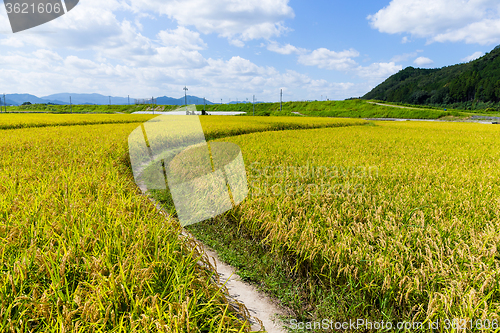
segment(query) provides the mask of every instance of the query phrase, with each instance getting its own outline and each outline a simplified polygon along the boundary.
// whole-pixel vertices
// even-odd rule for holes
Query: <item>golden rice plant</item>
[[[0,129],[11,129],[36,127],[59,126],[81,125],[98,124],[128,123],[145,122],[157,116],[151,115],[140,115],[118,114],[74,114],[76,115],[68,114],[0,114]]]
[[[500,126],[464,123],[379,122],[374,126],[358,126],[278,132],[258,133],[222,139],[239,145],[243,151],[250,190],[249,196],[232,214],[238,227],[242,227],[260,239],[277,255],[297,257],[295,269],[314,277],[327,290],[344,294],[345,298],[358,301],[346,306],[354,307],[359,318],[378,320],[441,321],[460,319],[468,322],[468,329],[478,330],[484,320],[500,320],[500,152]],[[316,303],[313,307],[325,309],[321,315],[340,314],[341,303],[325,304]],[[440,326],[446,332],[454,329]],[[341,320],[350,318],[336,317],[330,319]]]
[[[0,250],[2,266],[0,276],[0,332],[240,332],[249,330],[244,311],[235,311],[226,298],[225,288],[220,288],[212,266],[197,244],[188,238],[179,237],[180,227],[176,221],[159,213],[148,199],[142,196],[135,184],[128,163],[127,136],[138,124],[124,124],[41,128],[0,131],[0,154],[1,158],[0,187]]]
[[[0,253],[1,257],[0,290],[0,332],[237,332],[248,331],[247,313],[242,305],[237,312],[227,298],[208,259],[191,239],[180,236],[180,227],[175,219],[158,213],[154,205],[141,194],[134,182],[129,163],[127,137],[132,130],[154,116],[110,115],[29,115],[0,115],[0,118],[0,211]],[[315,119],[227,118],[211,116],[201,118],[207,137],[223,137],[231,134],[297,128],[361,125],[367,122],[356,120]]]

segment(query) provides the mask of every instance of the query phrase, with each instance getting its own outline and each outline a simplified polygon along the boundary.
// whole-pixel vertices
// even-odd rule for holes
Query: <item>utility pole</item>
[[[282,98],[283,92],[282,94],[282,89],[280,89],[280,113],[282,110]]]
[[[187,94],[188,88],[186,86],[182,89],[185,91],[185,103],[186,113],[187,111]]]
[[[72,114],[72,100],[70,95],[69,99],[70,97],[70,111]]]
[[[130,105],[130,96],[128,94],[128,105]]]
[[[5,114],[7,112],[6,105],[6,98],[5,94],[3,94],[4,100],[4,104]]]
[[[253,107],[253,116],[255,116],[255,95],[253,95],[253,103],[252,101]]]
[[[111,106],[111,96],[109,96],[109,106]]]

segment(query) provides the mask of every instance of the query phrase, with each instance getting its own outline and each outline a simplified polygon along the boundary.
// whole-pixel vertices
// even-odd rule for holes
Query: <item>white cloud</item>
[[[373,63],[368,66],[361,66],[352,58],[360,56],[359,52],[353,49],[336,52],[324,48],[320,48],[309,53],[300,55],[297,62],[307,66],[318,66],[316,67],[332,70],[336,70],[349,72],[362,78],[366,79],[370,82],[374,82],[383,80],[402,69],[402,65],[396,65],[394,61],[387,63]]]
[[[354,59],[360,55],[354,48],[337,52],[322,48],[312,51],[281,43],[274,38],[289,30],[283,21],[294,16],[293,11],[288,5],[289,0],[188,0],[184,1],[136,0],[110,0],[103,3],[98,0],[84,0],[68,14],[41,27],[13,35],[0,36],[0,44],[16,48],[12,49],[3,48],[0,66],[0,83],[14,92],[26,92],[41,96],[64,91],[87,93],[99,92],[106,95],[140,97],[168,95],[176,98],[183,94],[182,87],[187,84],[192,94],[220,102],[220,96],[249,97],[256,93],[258,100],[277,100],[280,87],[285,87],[288,95],[298,99],[304,98],[319,99],[320,94],[335,99],[361,95],[368,90],[368,85],[384,79],[401,68],[393,62],[376,63],[366,67],[360,66]],[[363,83],[341,82],[330,82],[322,78],[317,79],[293,70],[278,70],[274,67],[259,65],[236,54],[224,53],[225,59],[215,52],[216,59],[206,56],[208,46],[202,38],[203,34],[214,33],[225,38],[234,45],[242,47],[246,41],[253,39],[267,39],[261,45],[272,52],[286,55],[296,54],[299,63],[320,68],[343,71],[354,76],[357,81],[363,78]],[[152,32],[152,25],[140,20],[145,17],[149,20],[166,21],[162,28]],[[173,19],[159,16],[159,12]]]
[[[300,97],[314,99],[319,90],[332,98],[342,98],[349,97],[355,85],[351,83],[330,83],[325,80],[315,80],[307,75],[291,70],[279,71],[273,67],[260,66],[240,56],[234,56],[228,60],[216,59],[204,59],[198,52],[160,46],[156,57],[147,57],[131,66],[120,64],[112,64],[111,60],[104,58],[92,60],[73,55],[63,56],[53,51],[42,49],[29,53],[17,51],[3,57],[0,66],[0,84],[10,88],[6,93],[25,92],[41,96],[63,91],[86,93],[98,92],[105,95],[122,96],[129,95],[134,98],[142,98],[150,95],[181,97],[183,87],[186,83],[194,95],[206,97],[212,101],[220,101],[220,97],[233,96],[241,100],[245,97],[250,98],[254,93],[259,100],[277,100],[280,87],[286,87],[288,95],[295,99]],[[198,65],[188,64],[183,59],[185,52],[199,54]]]
[[[117,19],[113,12],[123,7],[119,3],[113,0],[102,3],[96,0],[82,1],[69,13],[45,24],[32,29],[11,35],[0,42],[4,44],[14,45],[18,47],[27,46],[34,46],[40,48],[54,48],[61,47],[80,50],[89,49],[107,48],[115,46],[116,42],[110,39],[120,36],[127,27]]]
[[[285,55],[289,55],[293,53],[298,54],[303,54],[307,52],[307,50],[302,48],[298,48],[290,44],[288,44],[284,46],[280,46],[277,42],[273,41],[272,41],[268,44],[267,49],[270,51]]]
[[[424,66],[429,65],[433,63],[433,60],[430,59],[426,57],[418,57],[418,58],[414,60],[414,63],[419,66]]]
[[[17,38],[10,37],[0,40],[0,44],[5,46],[17,48],[21,48],[21,47],[25,46],[24,42]]]
[[[240,47],[241,48],[245,46],[245,43],[242,41],[238,39],[229,39],[229,43],[237,47]]]
[[[161,42],[164,46],[175,47],[179,47],[186,50],[201,50],[206,48],[207,46],[201,38],[199,33],[191,31],[184,27],[179,27],[175,30],[168,30],[160,31],[157,35]]]
[[[500,5],[497,0],[392,0],[388,6],[367,17],[373,28],[385,33],[409,33],[418,37],[428,38],[429,42],[464,41],[468,43],[475,43],[484,44],[500,42]]]
[[[486,19],[479,22],[470,23],[463,27],[452,31],[447,31],[436,35],[433,40],[440,42],[445,42],[449,41],[454,42],[464,41],[469,44],[477,43],[483,45],[500,43],[500,18],[498,19]]]
[[[289,30],[284,24],[284,20],[295,16],[293,10],[288,4],[289,0],[171,0],[167,1],[161,0],[127,0],[133,10],[140,12],[148,10],[163,14],[177,21],[180,26],[193,26],[199,31],[205,34],[215,33],[228,39],[232,44],[240,46],[245,41],[262,38],[267,39],[280,35]]]
[[[403,54],[394,56],[391,60],[391,62],[402,62],[407,61],[410,59],[415,58],[419,55],[417,54],[423,52],[423,50],[417,50],[416,52],[408,53]]]
[[[404,44],[408,43],[409,41],[408,37],[406,36],[405,35],[402,39],[401,43]]]
[[[477,52],[476,52],[471,55],[466,57],[461,60],[463,62],[469,62],[477,59],[483,56],[484,54],[484,53],[479,51]]]
[[[360,66],[356,69],[357,75],[366,79],[370,82],[380,82],[386,79],[390,76],[396,73],[402,69],[402,65],[396,65],[393,61],[388,63],[374,63],[369,66],[365,67]]]
[[[325,48],[320,48],[315,50],[308,54],[303,54],[299,56],[298,63],[308,66],[315,66],[326,69],[344,71],[354,68],[357,64],[352,58],[359,56],[359,52],[353,49],[337,52],[329,50]]]

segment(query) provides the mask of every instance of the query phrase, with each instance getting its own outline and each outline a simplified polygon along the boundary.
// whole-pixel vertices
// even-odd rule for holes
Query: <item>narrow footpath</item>
[[[269,297],[264,293],[260,291],[255,287],[243,281],[236,273],[236,268],[226,264],[219,259],[217,253],[203,245],[203,250],[213,264],[219,276],[220,283],[225,285],[229,293],[230,298],[244,305],[248,310],[252,318],[250,320],[252,331],[256,331],[274,333],[284,333],[288,332],[282,326],[278,317],[283,316],[288,314],[286,310],[280,307]],[[148,197],[153,203],[158,211],[162,214],[168,217],[168,213],[162,208],[160,204],[150,197]],[[139,187],[145,196],[146,188],[142,183]],[[196,238],[188,232],[183,232],[182,236]],[[204,244],[197,240],[197,243]]]

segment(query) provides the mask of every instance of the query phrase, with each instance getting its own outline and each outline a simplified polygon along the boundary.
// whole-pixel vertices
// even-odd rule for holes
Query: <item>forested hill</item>
[[[479,59],[470,62],[437,69],[423,69],[408,67],[393,75],[361,98],[366,99],[371,99],[412,104],[452,105],[455,104],[468,105],[480,103],[482,104],[495,105],[500,101],[500,45]]]

